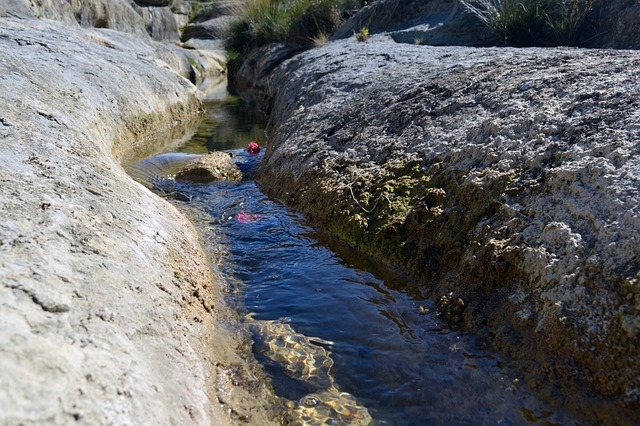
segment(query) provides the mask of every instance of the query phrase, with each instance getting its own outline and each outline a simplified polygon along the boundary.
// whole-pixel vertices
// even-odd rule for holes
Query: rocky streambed
[[[402,37],[377,34],[362,44],[350,37],[298,55],[279,66],[254,60],[253,65],[270,67],[252,99],[270,112],[269,146],[258,177],[264,191],[283,200],[353,248],[414,275],[438,303],[440,314],[452,323],[474,331],[483,345],[511,355],[530,376],[527,383],[553,400],[573,406],[598,423],[637,421],[640,402],[639,350],[640,317],[638,196],[640,175],[639,54],[635,51],[560,49],[488,49],[420,46],[409,32]],[[0,285],[0,424],[135,423],[224,424],[281,422],[281,411],[262,374],[246,356],[250,343],[229,325],[236,319],[221,300],[219,271],[211,270],[195,230],[182,213],[129,178],[120,164],[155,150],[153,144],[176,139],[198,118],[200,107],[196,86],[206,69],[217,69],[217,55],[151,41],[148,31],[163,39],[161,20],[172,20],[164,8],[143,8],[121,0],[73,10],[71,6],[11,0],[0,5]],[[80,25],[123,29],[131,35],[107,29],[81,29]],[[418,35],[431,34],[429,24]]]
[[[551,398],[572,404],[599,420],[638,418],[640,398],[639,353],[640,317],[639,257],[640,219],[638,209],[640,190],[640,85],[636,77],[640,68],[640,53],[635,51],[437,47],[398,42],[383,33],[360,43],[353,37],[333,42],[285,61],[260,83],[265,92],[251,94],[270,111],[269,148],[257,177],[266,193],[287,203],[346,243],[366,254],[412,273],[440,304],[441,313],[455,323],[473,330],[484,344],[514,357],[531,376],[532,385]],[[263,59],[248,62],[265,64]]]

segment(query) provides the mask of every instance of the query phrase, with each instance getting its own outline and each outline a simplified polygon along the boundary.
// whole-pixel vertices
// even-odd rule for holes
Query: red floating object
[[[247,151],[251,154],[255,154],[259,153],[260,149],[260,147],[256,142],[252,141],[248,144],[247,149]]]
[[[236,216],[237,221],[241,223],[247,223],[256,221],[260,216],[257,214],[251,214],[247,213],[243,210],[241,210]]]

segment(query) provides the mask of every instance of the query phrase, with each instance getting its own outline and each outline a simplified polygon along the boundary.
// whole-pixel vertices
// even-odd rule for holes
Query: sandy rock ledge
[[[197,117],[199,107],[194,86],[157,58],[152,42],[110,30],[83,30],[44,20],[0,18],[0,285],[0,425],[33,424],[230,424],[240,421],[256,424],[270,424],[276,414],[260,402],[270,397],[260,379],[237,353],[248,344],[227,328],[224,321],[231,315],[219,301],[218,277],[210,269],[194,228],[176,209],[128,177],[119,162],[158,137],[168,137],[184,128]]]

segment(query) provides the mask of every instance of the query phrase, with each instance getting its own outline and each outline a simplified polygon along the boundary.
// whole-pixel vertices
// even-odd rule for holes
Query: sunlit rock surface
[[[269,146],[260,169],[259,183],[271,196],[282,199],[347,243],[392,265],[402,267],[421,280],[435,298],[444,295],[465,308],[458,321],[476,331],[483,342],[521,360],[524,369],[538,376],[536,381],[565,389],[592,389],[637,417],[640,394],[639,360],[640,312],[640,211],[640,114],[639,52],[567,49],[531,49],[436,47],[397,42],[389,35],[379,35],[359,43],[354,37],[334,42],[291,58],[270,74],[265,92],[270,98]],[[617,411],[586,402],[583,408],[589,410]]]
[[[180,136],[200,115],[197,87],[179,75],[158,55],[158,45],[150,40],[112,30],[86,29],[49,20],[29,18],[27,11],[16,8],[0,18],[0,280],[0,424],[234,424],[239,421],[257,424],[277,424],[277,402],[270,398],[264,379],[238,354],[250,351],[249,342],[226,327],[230,314],[222,302],[219,272],[211,270],[193,226],[174,207],[128,177],[120,162],[145,153],[153,141]]]

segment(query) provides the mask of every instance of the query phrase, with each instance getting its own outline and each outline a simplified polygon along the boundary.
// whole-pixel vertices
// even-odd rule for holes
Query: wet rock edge
[[[604,187],[625,199],[625,205],[632,208],[634,192],[626,194],[606,180],[587,183],[599,199],[573,195],[571,185],[582,180],[563,161],[563,156],[573,156],[571,146],[587,145],[590,150],[581,167],[603,178],[594,168],[601,146],[624,147],[625,162],[614,165],[616,180],[635,167],[634,145],[620,142],[638,140],[638,119],[627,113],[639,88],[629,77],[638,63],[638,52],[565,49],[503,49],[437,48],[395,44],[383,35],[364,44],[348,40],[327,45],[284,62],[268,79],[265,103],[270,114],[268,150],[257,177],[264,192],[287,203],[339,240],[394,267],[401,267],[420,280],[431,297],[465,302],[463,314],[443,305],[443,314],[452,313],[453,322],[474,331],[486,345],[514,357],[528,375],[530,385],[552,400],[584,412],[591,420],[627,422],[638,417],[638,319],[639,311],[637,248],[621,256],[625,260],[603,259],[606,245],[615,240],[632,244],[639,227],[637,217],[631,218],[612,240],[572,214],[565,204],[545,217],[544,208],[574,199],[586,204],[583,211],[610,226],[625,210],[599,212]],[[545,139],[537,165],[503,155],[488,141],[511,140],[508,148],[526,152]],[[556,95],[567,101],[555,111],[544,110]],[[542,272],[558,259],[561,266],[549,277]],[[488,159],[481,148],[487,142],[497,157]],[[606,126],[619,127],[623,133],[613,136]],[[522,97],[528,104],[527,110],[517,104]],[[598,266],[592,262],[600,254]]]
[[[79,30],[48,21],[4,18],[0,33],[4,87],[0,137],[3,141],[0,238],[2,285],[2,338],[0,410],[3,424],[23,424],[85,422],[89,424],[150,422],[192,424],[277,423],[277,402],[271,398],[262,377],[239,354],[249,352],[247,339],[224,323],[233,316],[224,305],[219,287],[221,277],[212,271],[194,229],[182,213],[129,178],[119,164],[147,148],[160,137],[174,137],[198,119],[200,107],[195,88],[154,56],[154,47],[134,37],[106,30]],[[268,404],[256,400],[256,394],[270,400]]]

